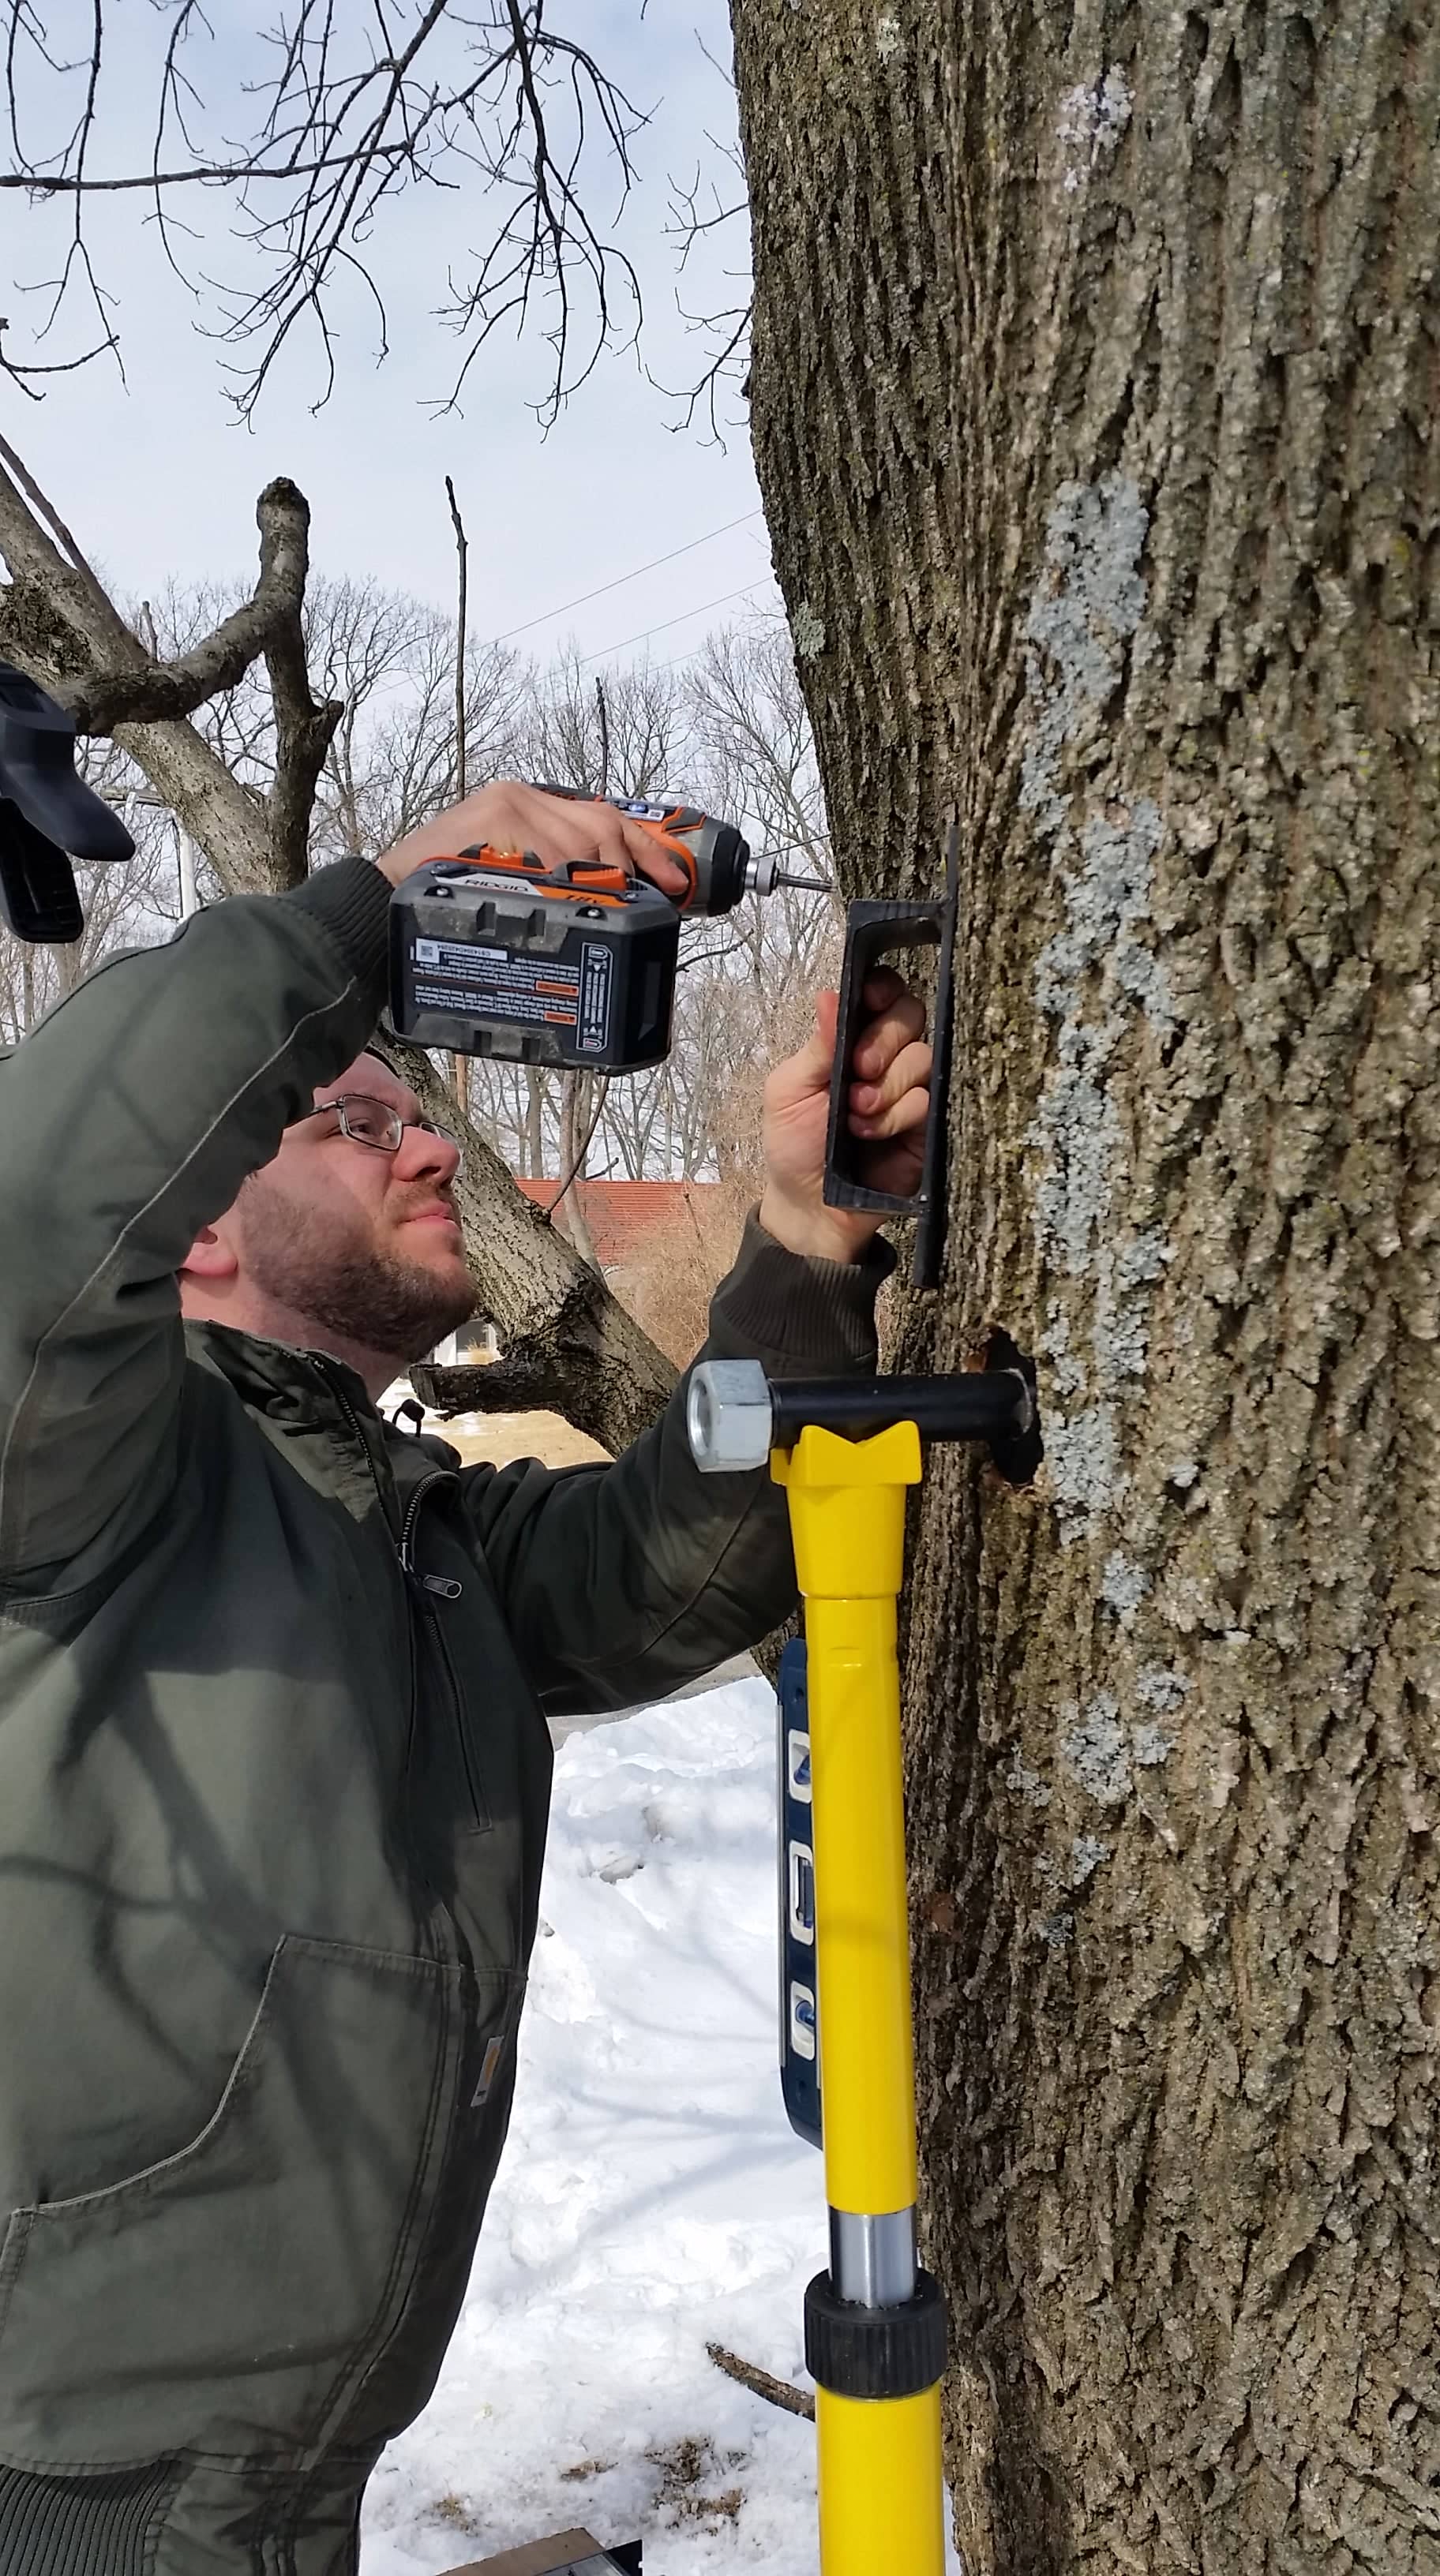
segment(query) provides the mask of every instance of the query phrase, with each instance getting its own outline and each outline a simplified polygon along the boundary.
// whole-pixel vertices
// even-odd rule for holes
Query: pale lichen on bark
[[[1163,1037],[1176,1027],[1167,971],[1149,933],[1153,864],[1165,828],[1153,798],[1137,792],[1126,801],[1110,777],[1103,806],[1076,819],[1068,761],[1093,741],[1122,682],[1125,652],[1140,632],[1146,596],[1140,566],[1149,517],[1134,481],[1114,471],[1091,486],[1065,485],[1049,512],[1043,564],[1026,622],[1026,739],[1018,802],[1049,849],[1067,922],[1042,948],[1033,977],[1038,1008],[1056,1027],[1055,1056],[1028,1136],[1035,1168],[1033,1224],[1041,1251],[1085,1290],[1080,1323],[1088,1332],[1088,1354],[1076,1349],[1075,1316],[1065,1299],[1052,1299],[1040,1352],[1061,1364],[1043,1398],[1051,1483],[1066,1540],[1092,1535],[1126,1489],[1116,1405],[1128,1382],[1143,1378],[1146,1351],[1145,1288],[1162,1274],[1169,1247],[1153,1225],[1127,1240],[1115,1223],[1126,1161],[1124,1127],[1108,1072],[1137,1007]],[[1067,1413],[1060,1397],[1090,1400]]]
[[[1055,131],[1062,148],[1064,191],[1072,195],[1081,190],[1103,156],[1114,149],[1128,121],[1133,103],[1125,73],[1114,65],[1098,81],[1078,83],[1062,96]]]

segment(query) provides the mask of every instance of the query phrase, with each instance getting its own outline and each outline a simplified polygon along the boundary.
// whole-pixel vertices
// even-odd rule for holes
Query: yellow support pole
[[[943,2576],[944,2556],[939,2383],[909,2398],[855,2400],[818,2388],[817,2405],[821,2566],[825,2576]]]
[[[905,1491],[921,1477],[919,1430],[905,1421],[859,1441],[807,1424],[791,1449],[772,1452],[771,1474],[787,1491],[799,1585],[805,1600],[814,1841],[818,2023],[827,2199],[830,2205],[831,2269],[807,2293],[807,2357],[816,2382],[822,2576],[944,2576],[940,2415],[945,2320],[937,2286],[915,2268],[914,2207],[917,2187],[913,2050],[895,1606],[903,1577]]]

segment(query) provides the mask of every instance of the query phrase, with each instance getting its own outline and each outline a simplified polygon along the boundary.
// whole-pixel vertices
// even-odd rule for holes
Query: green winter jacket
[[[547,1713],[603,1711],[667,1693],[766,1633],[793,1605],[784,1500],[764,1474],[701,1479],[688,1458],[681,1396],[621,1460],[572,1470],[459,1468],[445,1444],[393,1434],[343,1364],[214,1326],[182,1328],[175,1272],[190,1242],[371,1035],[381,1002],[388,884],[350,859],[281,898],[231,900],[196,917],[170,945],[105,964],[0,1067],[0,2576],[327,2576],[353,2565],[358,2494],[380,2447],[424,2405],[456,2317],[509,2113],[516,2024],[535,1924],[551,1767]],[[710,1354],[758,1356],[791,1373],[874,1367],[873,1298],[885,1256],[849,1268],[795,1259],[753,1227],[713,1306]]]

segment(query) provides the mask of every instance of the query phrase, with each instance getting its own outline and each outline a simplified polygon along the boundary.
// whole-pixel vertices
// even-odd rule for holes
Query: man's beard
[[[269,1179],[255,1177],[242,1188],[245,1268],[257,1286],[318,1327],[361,1348],[408,1363],[420,1357],[474,1315],[478,1301],[474,1285],[466,1278],[444,1280],[421,1264],[335,1237],[304,1204],[292,1200]],[[422,1193],[427,1204],[434,1204],[434,1190]]]

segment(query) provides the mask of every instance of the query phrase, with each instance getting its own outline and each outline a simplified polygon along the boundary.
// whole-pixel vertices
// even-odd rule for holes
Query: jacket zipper
[[[450,1601],[460,1596],[463,1587],[455,1579],[420,1573],[414,1562],[413,1545],[419,1510],[427,1491],[448,1480],[448,1471],[438,1469],[418,1483],[408,1499],[397,1543],[400,1568],[407,1591],[418,1595],[420,1609],[437,1648],[450,1699],[452,1722],[459,1750],[474,1827],[485,1831],[491,1822],[476,1779],[464,1723],[463,1706],[453,1663],[433,1604],[436,1597]],[[336,1397],[363,1452],[382,1512],[388,1524],[392,1519],[359,1418],[340,1379],[317,1357],[313,1362]],[[411,1626],[411,1690],[406,1752],[407,1773],[412,1759],[419,1690],[419,1672]]]
[[[338,1401],[363,1455],[384,1519],[393,1527],[392,1517],[358,1416],[340,1379],[332,1374],[330,1368],[322,1358],[314,1357],[310,1361]]]
[[[397,1546],[403,1588],[408,1597],[413,1591],[450,1600],[461,1595],[462,1585],[453,1579],[420,1575],[414,1565],[413,1544],[420,1506],[427,1491],[447,1480],[447,1471],[437,1470],[414,1487],[402,1517]],[[436,1639],[451,1698],[452,1714],[476,1825],[482,1829],[490,1824],[487,1811],[480,1805],[463,1724],[463,1706],[450,1654],[430,1597],[421,1597],[420,1608]],[[363,1428],[342,1384],[318,1358],[313,1363],[335,1395],[364,1454],[382,1516],[393,1532],[394,1522]],[[408,1801],[420,1682],[414,1618],[406,1616],[410,1672],[410,1699],[405,1760],[406,1796]],[[472,1965],[468,1945],[447,1903],[432,1889],[438,1911],[452,1937],[445,1946],[463,1968]],[[446,2120],[447,2137],[436,2174],[447,2171],[462,2110],[463,2085],[452,2090]],[[415,2273],[413,2266],[403,2293],[375,2350],[377,2359],[389,2349],[413,2288]],[[465,2042],[464,2024],[472,2019],[475,2006],[462,2005],[461,2066]],[[423,2258],[434,2206],[419,2241],[416,2264]]]
[[[426,1593],[446,1600],[459,1598],[463,1587],[458,1580],[420,1572],[414,1561],[414,1538],[420,1507],[426,1494],[438,1484],[448,1481],[448,1471],[437,1470],[413,1488],[406,1508],[399,1544],[400,1563],[405,1576]]]
[[[463,1702],[443,1626],[435,1607],[436,1600],[450,1601],[460,1597],[463,1588],[459,1580],[420,1572],[414,1561],[414,1543],[420,1508],[427,1493],[448,1479],[447,1471],[438,1470],[415,1486],[408,1500],[400,1539],[400,1563],[407,1582],[421,1595],[420,1607],[443,1669],[451,1705],[452,1722],[464,1777],[473,1829],[487,1830],[491,1821],[475,1772],[465,1723]]]

